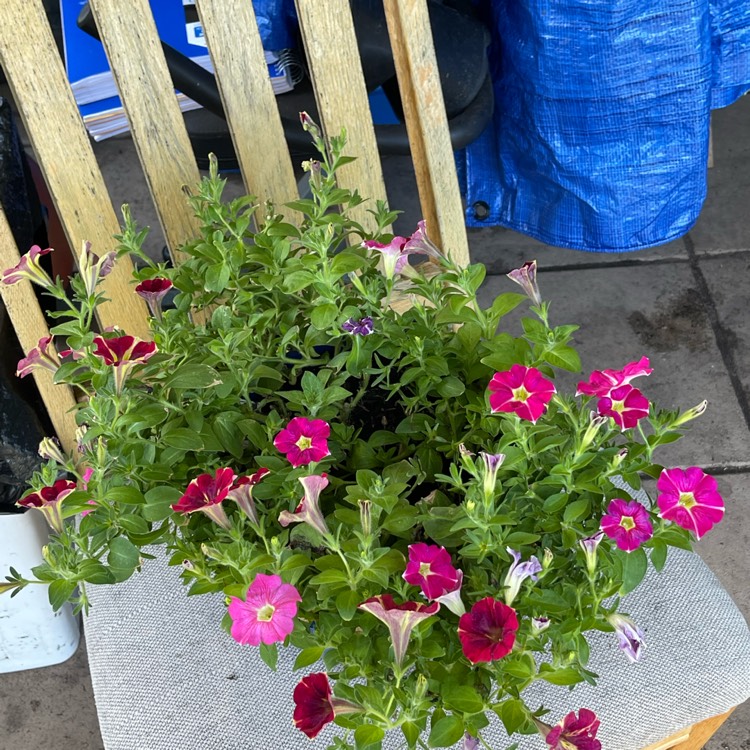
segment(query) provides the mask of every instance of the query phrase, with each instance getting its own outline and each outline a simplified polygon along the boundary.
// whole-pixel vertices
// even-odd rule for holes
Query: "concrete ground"
[[[661,454],[665,463],[703,466],[716,476],[728,506],[725,520],[696,546],[749,619],[750,593],[746,582],[750,568],[750,357],[750,141],[750,96],[713,116],[715,166],[709,173],[709,195],[697,224],[687,236],[659,248],[622,255],[589,254],[553,248],[499,227],[470,231],[472,258],[488,265],[487,293],[512,288],[503,274],[527,260],[538,259],[543,296],[552,301],[552,321],[582,325],[575,339],[586,369],[618,366],[647,354],[655,371],[644,386],[648,395],[666,407],[689,407],[708,397],[710,410],[698,421],[689,436]],[[59,666],[0,676],[0,750],[45,750],[49,748],[102,749],[84,645],[74,658]],[[126,138],[101,143],[95,147],[116,206],[128,200],[138,221],[158,227],[130,140]],[[408,232],[419,216],[413,180],[403,159],[385,159],[391,204],[408,210],[401,230]],[[739,708],[706,747],[710,750],[750,750],[750,705]],[[163,243],[156,228],[149,245],[157,253]],[[233,176],[231,190],[240,191],[239,179]]]

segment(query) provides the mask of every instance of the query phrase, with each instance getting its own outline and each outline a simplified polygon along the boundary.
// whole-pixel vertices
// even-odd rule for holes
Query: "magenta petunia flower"
[[[95,292],[99,280],[107,276],[113,270],[116,259],[116,252],[112,251],[107,253],[101,258],[91,251],[91,242],[85,241],[79,257],[79,271],[80,277],[84,285],[87,295],[92,296]]]
[[[592,371],[588,382],[579,382],[576,395],[589,395],[601,397],[608,396],[613,389],[629,384],[635,378],[649,375],[653,372],[647,357],[642,357],[639,361],[629,363],[621,370],[608,369],[603,371]]]
[[[408,242],[407,238],[400,236],[394,236],[390,242],[386,243],[382,243],[372,240],[363,241],[362,246],[368,249],[380,251],[383,267],[383,274],[388,280],[393,279],[395,275],[401,272],[407,264],[410,253],[406,248]]]
[[[51,486],[43,488],[37,492],[28,494],[18,501],[17,505],[21,507],[38,509],[42,512],[51,528],[58,533],[63,533],[63,520],[61,502],[69,495],[76,490],[76,482],[60,479]]]
[[[258,573],[248,589],[244,601],[236,597],[232,597],[227,611],[232,619],[231,634],[238,643],[256,646],[262,644],[270,644],[284,641],[294,628],[294,618],[297,613],[297,604],[302,598],[294,586],[283,582],[280,576]]]
[[[536,280],[537,266],[537,260],[524,263],[522,267],[514,270],[507,274],[507,277],[521,286],[524,292],[535,305],[541,305],[542,300]]]
[[[367,336],[374,332],[374,326],[373,319],[369,315],[358,320],[354,318],[350,318],[342,324],[342,329],[346,332],[355,335]]]
[[[459,573],[452,564],[450,555],[444,547],[422,543],[416,543],[408,547],[409,560],[402,578],[412,585],[421,587],[423,595],[429,600],[435,600],[444,595],[455,590],[460,587]]]
[[[698,467],[690,467],[686,470],[676,468],[663,470],[657,483],[658,494],[657,501],[661,518],[675,523],[680,527],[691,530],[698,540],[723,518],[725,510],[723,499],[718,491],[716,480]]]
[[[538,575],[542,570],[542,566],[536,557],[532,555],[527,562],[521,562],[521,555],[517,552],[509,547],[505,550],[512,556],[514,561],[507,573],[504,580],[504,586],[505,588],[504,597],[506,605],[511,606],[520,590],[522,584],[528,577],[533,581],[538,581]]]
[[[171,506],[173,511],[187,514],[198,511],[206,513],[211,519],[224,528],[231,529],[231,524],[221,504],[227,497],[235,480],[236,476],[231,468],[218,468],[214,475],[208,474],[201,474],[190,482],[186,491],[177,503]]]
[[[510,653],[514,645],[519,624],[515,610],[502,602],[487,596],[473,605],[469,613],[464,614],[459,621],[458,633],[464,655],[474,664],[481,662],[490,662],[501,659]]]
[[[311,739],[315,738],[326,724],[330,723],[338,715],[359,712],[363,707],[345,700],[333,697],[327,674],[323,673],[313,673],[302,679],[295,688],[293,695],[295,705],[293,720],[296,727]]]
[[[551,729],[545,738],[547,745],[553,750],[601,750],[602,746],[600,741],[595,738],[600,724],[594,712],[588,709],[581,708],[576,716],[575,712],[571,712],[557,725]]]
[[[631,618],[620,614],[612,614],[607,617],[607,619],[614,629],[619,641],[619,645],[631,663],[638,661],[641,657],[643,648],[645,644],[643,632]]]
[[[388,627],[394,651],[394,657],[396,664],[400,667],[407,650],[412,630],[420,622],[436,614],[440,608],[440,603],[434,602],[428,605],[409,601],[397,605],[389,593],[370,598],[358,606],[359,608],[375,616]]]
[[[601,530],[609,537],[615,540],[618,548],[630,552],[636,549],[653,536],[653,528],[648,511],[643,505],[636,501],[629,501],[622,499],[614,499],[608,504],[607,513],[601,520]]]
[[[95,349],[93,353],[102,359],[108,365],[113,367],[115,387],[117,393],[121,392],[125,379],[130,371],[135,365],[144,363],[157,352],[157,348],[154,342],[143,341],[128,335],[124,335],[107,339],[99,336],[94,339]]]
[[[417,224],[417,228],[413,234],[408,238],[406,249],[412,253],[423,254],[436,260],[441,260],[444,256],[440,250],[429,238],[427,234],[426,224],[426,220],[422,219]]]
[[[159,277],[145,280],[138,284],[135,288],[136,293],[146,301],[152,314],[159,319],[161,318],[161,302],[165,296],[173,286],[171,280]]]
[[[516,414],[521,418],[535,423],[545,411],[549,402],[556,391],[554,384],[545,378],[538,369],[516,364],[508,371],[495,373],[489,385],[489,389],[492,393],[489,399],[492,412],[511,412]]]
[[[3,271],[1,281],[8,285],[12,285],[24,279],[28,280],[41,286],[47,288],[53,287],[53,283],[49,276],[42,268],[39,262],[40,257],[52,252],[52,248],[43,249],[37,245],[33,245],[26,254],[21,257],[18,264],[12,268]]]
[[[57,371],[60,365],[54,346],[50,346],[53,340],[51,336],[46,336],[39,339],[37,347],[30,350],[26,356],[18,362],[16,376],[22,378],[36,370],[48,370],[54,373]]]
[[[245,476],[239,477],[227,495],[227,499],[234,500],[241,509],[251,521],[257,525],[260,522],[252,495],[253,487],[259,483],[270,471],[265,468],[261,468],[250,476]]]
[[[314,462],[318,462],[330,454],[327,439],[330,435],[330,426],[324,420],[295,417],[289,423],[274,439],[274,445],[280,452],[284,453],[294,468]]]
[[[616,424],[623,430],[635,427],[640,419],[648,416],[650,405],[648,399],[637,389],[629,385],[624,385],[610,391],[609,395],[599,399],[597,406],[599,414],[606,417],[612,417]]]
[[[326,473],[319,475],[312,475],[299,478],[304,490],[304,495],[294,512],[282,511],[279,516],[278,520],[281,526],[285,527],[292,523],[302,522],[307,524],[324,536],[330,534],[324,517],[319,505],[319,496],[329,484]]]

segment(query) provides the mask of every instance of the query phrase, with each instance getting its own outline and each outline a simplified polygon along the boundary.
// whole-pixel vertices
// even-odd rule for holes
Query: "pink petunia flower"
[[[231,468],[218,468],[214,475],[208,474],[201,474],[190,482],[186,491],[177,503],[170,507],[176,512],[189,514],[198,511],[203,512],[225,529],[231,529],[231,524],[221,504],[227,497],[235,480],[236,476]]]
[[[396,664],[400,667],[407,650],[412,630],[420,622],[436,614],[440,608],[440,603],[434,602],[428,605],[409,601],[397,605],[390,594],[384,594],[370,598],[361,604],[358,608],[373,615],[386,625],[389,629]]]
[[[596,737],[600,723],[594,712],[588,709],[580,708],[577,717],[575,712],[571,712],[559,723],[546,734],[545,741],[552,750],[601,750],[602,746],[600,741]]]
[[[157,319],[161,319],[161,305],[162,301],[165,296],[174,285],[169,279],[158,277],[154,278],[145,280],[138,284],[135,288],[136,293],[144,299],[147,303],[151,312]]]
[[[535,305],[541,305],[542,300],[536,280],[537,268],[537,260],[524,263],[522,267],[514,270],[507,274],[507,277],[521,286],[524,292]]]
[[[50,346],[53,340],[51,336],[46,336],[39,339],[38,346],[29,351],[26,357],[18,361],[16,376],[22,378],[26,376],[37,369],[42,370],[48,370],[54,373],[58,371],[60,364],[54,346]]]
[[[259,483],[265,475],[271,472],[265,468],[261,468],[250,476],[239,477],[232,488],[227,495],[227,499],[234,500],[250,520],[257,525],[259,524],[259,519],[252,495],[253,487]]]
[[[293,720],[296,727],[311,739],[316,737],[325,725],[333,721],[337,715],[354,713],[363,710],[361,706],[342,699],[333,697],[327,674],[323,673],[313,673],[302,679],[295,688],[293,695],[295,705]]]
[[[327,439],[330,435],[330,426],[324,420],[295,417],[289,423],[274,439],[274,445],[280,452],[284,453],[294,468],[314,462],[319,462],[330,454]]]
[[[490,662],[501,659],[510,653],[514,645],[519,624],[515,610],[502,602],[487,596],[473,605],[469,613],[464,614],[459,621],[458,633],[463,652],[467,659],[474,664],[481,662]]]
[[[302,522],[307,524],[324,536],[328,535],[329,531],[324,517],[319,505],[319,496],[329,484],[326,473],[319,475],[312,475],[299,478],[304,490],[304,495],[294,512],[282,511],[279,516],[278,520],[281,526],[285,527],[292,523]]]
[[[450,555],[444,547],[422,543],[417,543],[408,546],[409,561],[402,578],[412,585],[421,587],[423,595],[429,600],[435,600],[459,587],[459,573],[452,564]]]
[[[423,254],[438,260],[442,255],[436,245],[426,236],[426,222],[422,219],[418,224],[417,230],[408,238],[396,236],[388,243],[382,243],[371,240],[363,241],[362,246],[369,249],[380,251],[383,264],[383,274],[389,280],[403,271],[408,262],[408,256],[412,254]]]
[[[258,573],[249,587],[244,601],[232,596],[228,609],[232,622],[230,631],[233,638],[239,643],[257,646],[261,644],[270,644],[284,641],[294,628],[294,618],[297,613],[297,604],[302,598],[294,586],[283,582],[280,576]]]
[[[157,352],[156,343],[139,340],[129,334],[107,339],[99,336],[94,339],[95,349],[93,353],[113,368],[116,393],[120,393],[125,380],[129,372],[135,365],[144,363]]]
[[[43,488],[37,492],[31,493],[25,496],[18,501],[17,505],[21,507],[38,509],[42,512],[51,528],[58,533],[62,533],[63,529],[62,502],[66,497],[76,490],[76,482],[61,479],[55,482],[52,486]]]
[[[675,523],[680,527],[691,530],[698,540],[723,518],[725,510],[724,501],[718,490],[716,480],[698,467],[690,467],[686,470],[676,468],[663,470],[657,482],[658,495],[657,500],[661,518]]]
[[[554,384],[545,378],[538,369],[516,364],[508,371],[495,373],[489,385],[489,389],[492,393],[489,399],[492,412],[511,412],[516,414],[521,418],[535,423],[545,411],[549,402],[556,391]]]
[[[3,271],[1,281],[8,285],[12,285],[24,279],[28,280],[41,286],[47,288],[51,288],[54,284],[48,275],[42,268],[38,259],[42,256],[52,252],[52,248],[43,249],[37,245],[33,245],[26,254],[21,257],[18,264],[12,268]]]
[[[589,395],[601,397],[608,396],[613,389],[629,384],[634,378],[650,375],[653,370],[647,357],[642,357],[639,361],[629,363],[621,370],[608,369],[603,371],[592,371],[588,382],[583,381],[578,383],[576,395]]]
[[[620,614],[612,614],[607,617],[607,619],[614,629],[619,641],[619,645],[631,663],[637,662],[641,658],[643,648],[645,644],[643,631],[638,626],[631,618]]]
[[[635,427],[640,419],[648,416],[650,405],[648,399],[637,389],[629,385],[624,385],[610,391],[609,395],[599,399],[597,406],[599,414],[606,417],[612,417],[616,424],[623,430]]]
[[[91,251],[91,242],[85,241],[79,257],[79,271],[80,277],[84,284],[87,295],[91,296],[95,293],[98,282],[109,274],[113,270],[116,259],[116,252],[112,251],[107,253],[101,258]]]
[[[653,536],[653,528],[648,511],[643,505],[636,501],[629,501],[622,499],[613,499],[608,506],[607,513],[601,520],[601,530],[609,537],[615,540],[618,548],[630,552],[636,549]]]

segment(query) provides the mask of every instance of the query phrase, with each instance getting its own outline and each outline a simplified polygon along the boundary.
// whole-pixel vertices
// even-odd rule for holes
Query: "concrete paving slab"
[[[708,170],[708,195],[702,211],[689,236],[698,254],[717,254],[750,248],[750,212],[746,209],[750,203],[750,140],[747,136],[750,119],[750,96],[745,96],[729,107],[714,111],[712,118],[712,126],[714,153],[714,167]]]
[[[689,408],[708,397],[709,409],[694,425],[685,439],[662,448],[658,456],[662,462],[674,465],[746,466],[750,452],[750,435],[715,341],[706,310],[698,292],[689,265],[676,264],[543,272],[539,277],[542,295],[551,302],[551,321],[555,324],[577,324],[581,326],[575,338],[587,375],[592,369],[617,368],[647,355],[655,372],[638,383],[648,397],[664,408]],[[480,293],[485,305],[498,293],[518,290],[506,277],[488,277]],[[573,389],[580,376],[562,372],[558,380],[560,388]],[[521,314],[517,311],[506,319],[513,332],[520,332],[518,320]]]

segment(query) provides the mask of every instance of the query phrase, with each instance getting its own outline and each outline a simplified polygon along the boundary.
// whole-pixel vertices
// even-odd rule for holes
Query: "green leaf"
[[[365,258],[350,252],[343,251],[335,255],[331,263],[331,272],[334,276],[338,277],[347,273],[354,271],[367,265],[367,261]]]
[[[652,541],[652,550],[650,560],[653,566],[657,572],[661,572],[665,565],[668,552],[668,547],[665,543],[658,539]]]
[[[469,714],[478,713],[484,710],[484,702],[477,690],[470,686],[466,685],[457,685],[453,684],[446,687],[442,693],[442,698],[445,705],[452,710],[458,711]]]
[[[419,726],[415,723],[410,721],[404,723],[401,727],[402,732],[410,750],[416,748],[418,740],[421,734]]]
[[[566,506],[569,496],[567,492],[558,492],[547,497],[542,506],[542,510],[546,513],[551,514],[557,513],[561,509]]]
[[[68,600],[73,594],[76,588],[76,582],[64,579],[59,579],[51,582],[49,586],[48,593],[49,602],[54,611],[58,611]]]
[[[110,487],[106,492],[106,499],[110,501],[130,505],[140,505],[146,502],[144,495],[135,487],[131,486]]]
[[[204,443],[200,436],[192,430],[185,428],[178,428],[168,431],[162,432],[160,438],[163,443],[170,447],[184,451],[201,451],[204,447]]]
[[[309,271],[296,271],[284,277],[283,286],[285,291],[293,294],[309,286],[314,282],[315,278]]]
[[[235,459],[241,459],[244,453],[243,446],[243,434],[237,423],[241,415],[237,412],[223,412],[216,417],[212,425],[213,432],[219,440],[223,448],[232,455]]]
[[[551,684],[564,686],[576,684],[584,680],[578,671],[571,667],[567,667],[556,669],[552,668],[549,664],[541,664],[539,672],[540,677]]]
[[[172,374],[165,379],[164,386],[171,388],[204,388],[221,383],[217,370],[205,364],[184,364],[176,369]]]
[[[546,354],[544,358],[551,365],[573,372],[580,372],[582,368],[580,358],[576,350],[571,347],[564,345],[558,345],[551,351]]]
[[[508,735],[511,735],[526,723],[527,717],[526,711],[523,702],[517,699],[509,699],[502,703],[497,712],[502,721]]]
[[[525,300],[529,299],[524,294],[512,293],[507,293],[497,296],[488,312],[490,317],[498,320],[510,312]]]
[[[296,670],[301,669],[317,662],[322,656],[325,650],[325,646],[316,646],[303,649],[298,655],[295,661],[293,669]]]
[[[356,750],[380,750],[384,736],[384,731],[381,727],[370,724],[362,724],[355,729],[354,737]]]
[[[278,660],[278,649],[276,643],[268,644],[260,643],[259,652],[262,659],[272,671],[276,671],[276,668]]]
[[[465,384],[458,378],[453,376],[449,376],[444,378],[438,383],[437,390],[439,394],[445,398],[453,398],[462,395],[465,391]]]
[[[619,593],[622,595],[632,592],[642,581],[647,571],[648,561],[644,549],[639,547],[639,548],[629,553],[618,549],[615,553],[620,561],[622,566],[622,573],[623,581]]]
[[[464,724],[463,719],[455,715],[440,718],[432,727],[427,744],[432,748],[450,747],[460,741],[464,733]]]
[[[565,509],[563,516],[564,522],[569,523],[578,520],[583,517],[588,513],[590,505],[590,500],[587,498],[581,498],[570,503]]]
[[[513,547],[532,544],[540,539],[540,535],[518,531],[517,532],[513,532],[506,537],[504,541],[505,544]]]
[[[81,562],[78,567],[78,576],[83,580],[92,584],[110,584],[115,582],[115,578],[111,571],[104,565],[98,561],[89,559]]]
[[[223,261],[210,265],[206,268],[204,280],[204,286],[205,290],[215,292],[223,292],[229,281],[231,269],[226,262]]]
[[[319,330],[326,330],[333,324],[339,314],[338,307],[331,303],[326,303],[315,307],[310,316],[310,321],[313,327]]]
[[[140,557],[140,553],[137,547],[125,537],[116,537],[110,541],[107,562],[117,582],[123,581],[130,577],[139,563]]]
[[[363,596],[356,591],[349,590],[340,592],[337,596],[335,601],[336,607],[342,619],[349,622],[354,616],[357,610],[358,605],[364,600]]]

